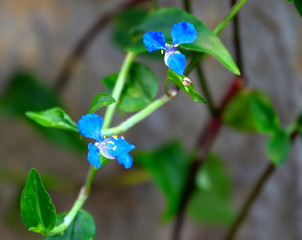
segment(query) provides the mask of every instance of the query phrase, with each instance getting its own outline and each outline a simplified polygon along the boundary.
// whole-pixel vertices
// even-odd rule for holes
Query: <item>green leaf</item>
[[[185,181],[187,177],[189,161],[189,157],[180,144],[176,142],[171,142],[173,143],[168,144],[153,152],[147,153],[138,153],[135,157],[136,161],[140,164],[150,173],[158,187],[159,187],[164,194],[167,200],[167,206],[163,216],[163,220],[166,221],[170,220],[175,214],[179,205],[180,195],[184,186]]]
[[[296,8],[300,15],[301,17],[302,15],[302,1],[300,0],[294,0],[294,4]]]
[[[226,110],[223,113],[223,121],[230,126],[240,130],[249,132],[266,133],[270,133],[280,129],[280,125],[278,116],[274,110],[270,101],[267,96],[263,92],[252,90],[246,90],[242,91],[235,96],[227,106]]]
[[[33,120],[39,124],[45,127],[49,127],[62,129],[71,131],[78,132],[78,129],[76,123],[74,123],[64,110],[58,107],[57,107],[39,112],[26,112],[26,116]]]
[[[146,32],[152,32],[156,31],[163,32],[168,42],[172,41],[170,34],[172,26],[176,23],[187,21],[194,25],[198,32],[198,36],[196,40],[192,43],[188,44],[183,44],[179,47],[187,50],[191,50],[199,52],[203,52],[209,54],[213,56],[218,60],[228,69],[239,76],[240,72],[232,58],[230,54],[221,42],[219,38],[196,17],[180,9],[176,8],[161,8],[161,9],[154,11],[150,14],[136,27],[132,31],[134,36],[138,39],[138,44],[134,47],[128,49],[135,52],[142,52],[147,50],[142,44],[142,34]]]
[[[155,97],[157,93],[158,89],[158,83],[157,79],[155,75],[151,69],[145,65],[141,63],[133,63],[131,67],[128,75],[126,81],[118,106],[119,109],[124,112],[132,112],[137,111],[150,104]],[[106,87],[109,92],[112,92],[113,88],[118,76],[118,73],[115,73],[107,77],[102,80],[103,83]]]
[[[203,165],[199,170],[196,181],[197,189],[195,192],[189,205],[189,212],[192,217],[197,220],[205,223],[216,224],[230,224],[234,218],[234,213],[233,209],[231,205],[231,182],[224,165],[222,161],[216,156],[211,154],[206,159]]]
[[[188,86],[185,86],[183,83],[183,78],[179,75],[173,71],[169,69],[168,72],[168,79],[171,81],[183,91],[189,95],[195,102],[206,103],[206,102],[199,93],[194,90],[194,85],[192,84]]]
[[[40,177],[38,173],[35,169],[32,169],[29,174],[25,187],[22,193],[20,202],[21,216],[24,223],[30,231],[38,232],[44,235],[50,232],[54,227],[56,223],[56,213],[55,208],[53,204],[49,195],[45,189],[41,181]]]
[[[86,211],[81,209],[73,221],[65,231],[61,234],[59,234],[51,236],[46,237],[45,240],[93,240],[95,237],[95,226],[94,221],[91,215]],[[68,213],[63,213],[58,215],[57,225],[61,224],[64,220],[64,218],[67,214]]]
[[[40,111],[61,105],[59,100],[54,92],[42,84],[41,80],[38,80],[33,73],[26,71],[18,71],[8,80],[8,84],[4,91],[0,97],[0,109],[1,113],[19,120],[25,120],[39,133],[56,145],[67,148],[74,151],[81,152],[86,151],[87,147],[79,138],[78,135],[73,132],[69,132],[59,129],[46,128],[39,125],[30,120],[25,116],[25,112],[30,111]]]
[[[114,18],[113,27],[113,39],[116,44],[120,47],[126,50],[129,50],[135,48],[138,44],[139,48],[143,48],[144,47],[143,42],[137,43],[137,37],[131,35],[130,31],[129,30],[136,26],[143,21],[143,19],[148,13],[147,9],[143,8],[130,8],[132,9],[127,9]]]
[[[106,93],[99,93],[97,94],[96,94],[93,100],[89,109],[88,113],[95,113],[96,111],[104,106],[106,106],[111,105],[111,104],[116,102],[116,100],[110,95]]]
[[[275,165],[279,166],[283,164],[287,157],[289,153],[291,145],[290,139],[290,135],[285,131],[284,130],[280,130],[273,133],[273,134],[268,140],[266,147],[266,152],[269,158]]]

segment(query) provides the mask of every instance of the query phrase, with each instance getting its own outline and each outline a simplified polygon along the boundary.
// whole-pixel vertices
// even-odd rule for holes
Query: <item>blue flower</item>
[[[183,76],[186,63],[186,59],[185,55],[176,50],[180,43],[181,44],[191,43],[195,41],[197,37],[197,31],[194,26],[190,23],[186,22],[181,22],[173,25],[171,31],[171,35],[173,44],[166,43],[165,37],[162,32],[148,32],[143,35],[143,41],[148,51],[151,52],[160,49],[165,52],[164,61],[167,66],[172,70],[178,74]]]
[[[97,168],[101,168],[100,154],[109,159],[117,159],[119,163],[124,165],[125,168],[131,168],[133,160],[131,156],[127,153],[136,148],[135,146],[129,143],[122,137],[116,137],[114,136],[106,139],[102,137],[101,128],[102,128],[103,120],[102,118],[95,114],[87,114],[82,116],[78,123],[78,127],[79,131],[83,136],[97,140],[94,144],[89,142],[88,147],[88,160],[91,164]]]

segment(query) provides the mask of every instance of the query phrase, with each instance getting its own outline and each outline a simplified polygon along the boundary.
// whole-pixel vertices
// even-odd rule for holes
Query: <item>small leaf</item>
[[[58,107],[57,107],[39,112],[26,112],[26,116],[35,121],[39,124],[45,127],[49,127],[63,129],[78,132],[77,126],[65,112],[64,110]]]
[[[108,106],[116,102],[114,98],[110,95],[106,93],[99,93],[97,94],[96,94],[93,100],[89,109],[88,113],[95,113],[96,111],[104,106]]]
[[[227,106],[226,110],[223,113],[223,121],[227,124],[237,129],[244,131],[251,132],[266,133],[270,133],[280,129],[279,119],[271,104],[270,100],[268,98],[264,93],[259,91],[250,90],[246,90],[237,94],[231,101]]]
[[[184,186],[185,181],[187,177],[189,161],[189,157],[180,144],[176,142],[171,143],[153,152],[147,153],[140,153],[135,156],[136,161],[140,164],[150,173],[154,180],[156,184],[163,192],[167,200],[167,206],[163,216],[163,220],[166,221],[170,220],[175,214],[179,205],[180,195]]]
[[[194,85],[192,84],[188,86],[184,86],[183,82],[183,78],[179,75],[173,71],[169,69],[168,72],[168,79],[174,83],[177,86],[191,97],[195,102],[206,103],[206,102],[199,93],[194,90]]]
[[[291,144],[290,142],[290,138],[289,134],[285,131],[284,130],[280,130],[273,133],[273,134],[268,140],[266,147],[266,151],[269,158],[275,165],[279,166],[283,164],[287,157],[289,153]]]
[[[158,89],[158,82],[156,77],[154,73],[150,68],[145,65],[141,63],[133,63],[131,67],[119,102],[118,107],[121,111],[126,112],[132,112],[137,111],[150,104],[155,97],[157,93]],[[109,92],[112,92],[113,88],[118,76],[118,73],[115,73],[107,77],[102,80],[103,83],[106,87]]]
[[[189,205],[189,212],[192,217],[197,220],[206,223],[230,224],[234,218],[234,214],[233,209],[231,205],[231,182],[222,161],[215,155],[211,154],[206,159],[203,165],[199,170],[196,181],[197,189],[193,195],[192,199]]]
[[[301,17],[302,15],[302,1],[300,0],[294,0],[294,4],[296,8],[300,15]]]
[[[40,134],[55,144],[78,152],[87,151],[87,146],[79,139],[78,135],[73,132],[69,132],[59,129],[49,129],[37,124],[30,120],[25,116],[25,112],[30,111],[36,112],[55,107],[56,106],[60,106],[60,102],[55,93],[50,89],[43,85],[42,81],[38,79],[33,73],[26,71],[18,71],[8,80],[8,84],[0,98],[0,112],[18,120],[25,120]]]
[[[198,33],[198,37],[193,43],[180,45],[180,47],[186,50],[190,50],[207,53],[213,56],[219,60],[225,67],[234,73],[238,75],[241,73],[232,58],[230,54],[221,42],[219,38],[196,17],[180,9],[176,8],[161,8],[161,9],[154,11],[145,17],[141,24],[133,28],[133,35],[137,37],[138,41],[137,46],[128,49],[139,52],[147,51],[145,47],[140,45],[143,43],[141,38],[143,33],[148,32],[163,32],[168,42],[172,42],[170,34],[172,26],[176,23],[185,21],[189,22],[194,25]]]
[[[20,202],[21,216],[24,223],[30,231],[38,232],[44,235],[50,232],[54,227],[56,223],[56,213],[55,208],[53,204],[49,195],[45,189],[41,181],[40,177],[38,173],[35,169],[32,169],[29,174],[25,187],[22,193]]]
[[[81,209],[73,221],[69,226],[63,233],[46,237],[45,240],[93,240],[95,237],[95,224],[93,219],[91,215],[86,211]],[[64,217],[68,214],[66,213],[58,214],[57,225],[61,224],[64,220]]]

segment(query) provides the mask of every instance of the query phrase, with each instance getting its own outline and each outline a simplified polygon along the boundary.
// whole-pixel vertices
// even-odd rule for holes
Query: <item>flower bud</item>
[[[186,77],[182,79],[184,87],[185,86],[190,86],[192,83],[190,79]]]

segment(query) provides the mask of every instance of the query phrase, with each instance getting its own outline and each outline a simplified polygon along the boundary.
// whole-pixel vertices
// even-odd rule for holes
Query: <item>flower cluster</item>
[[[87,114],[82,116],[78,123],[78,128],[80,133],[84,136],[96,140],[95,144],[91,143],[88,144],[88,160],[91,164],[97,168],[101,168],[100,154],[109,159],[116,159],[119,163],[124,165],[125,168],[131,168],[133,160],[128,152],[136,148],[135,146],[127,142],[123,137],[119,137],[115,136],[108,138],[104,138],[101,131],[103,122],[102,118],[95,114]]]
[[[143,35],[143,41],[148,51],[151,52],[160,49],[165,52],[164,61],[167,66],[176,73],[180,75],[184,75],[184,70],[186,66],[186,58],[184,54],[180,53],[177,49],[180,44],[184,44],[194,42],[197,37],[197,31],[194,26],[190,23],[186,22],[181,22],[173,25],[171,31],[171,35],[173,44],[168,44],[163,33],[161,32],[148,32]]]

